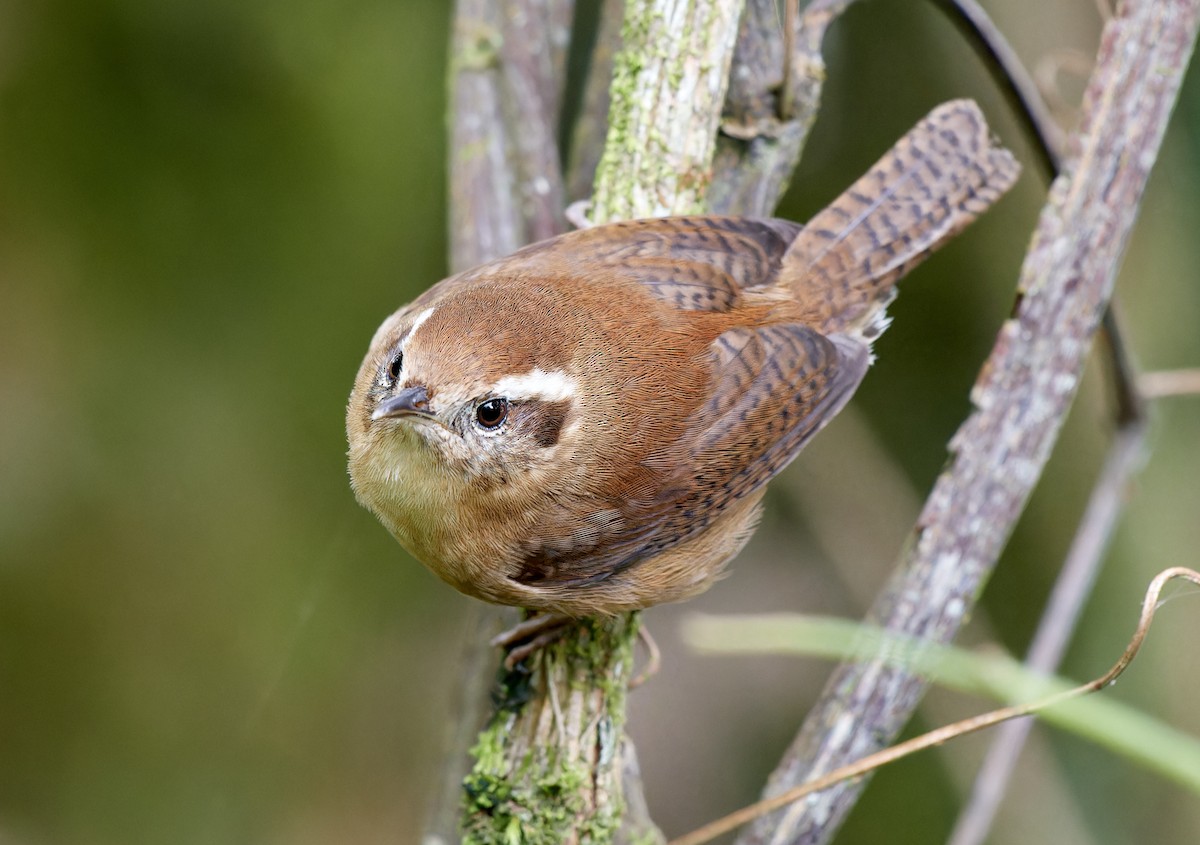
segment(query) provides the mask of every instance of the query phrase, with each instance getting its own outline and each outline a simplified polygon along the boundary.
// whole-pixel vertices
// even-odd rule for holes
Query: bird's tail
[[[785,255],[780,275],[806,310],[806,319],[822,331],[857,334],[869,342],[887,327],[886,306],[894,297],[897,280],[988,208],[1013,184],[1021,167],[1009,151],[993,145],[988,126],[978,106],[971,100],[957,100],[940,105],[904,136],[863,177],[805,225]]]

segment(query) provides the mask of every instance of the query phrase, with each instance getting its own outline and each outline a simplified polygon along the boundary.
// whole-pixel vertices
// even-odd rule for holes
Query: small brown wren
[[[620,222],[565,234],[444,280],[383,321],[359,371],[348,408],[349,469],[355,495],[415,557],[460,591],[487,601],[576,616],[619,613],[692,596],[709,587],[754,530],[766,484],[845,405],[865,375],[899,278],[996,201],[1013,183],[1020,168],[1010,153],[992,144],[984,117],[971,101],[954,101],[937,108],[896,144],[870,171],[804,226],[786,220],[696,216]]]

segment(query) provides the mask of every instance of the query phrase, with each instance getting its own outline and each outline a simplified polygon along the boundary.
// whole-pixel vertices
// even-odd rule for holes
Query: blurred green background
[[[445,66],[450,7],[439,1],[32,0],[0,7],[0,843],[414,843],[440,767],[469,601],[415,565],[352,498],[344,470],[343,403],[377,322],[445,273]],[[829,36],[827,102],[783,213],[801,220],[834,196],[933,104],[956,95],[979,98],[1000,134],[1030,166],[1009,199],[906,283],[874,369],[852,407],[775,485],[763,529],[723,583],[696,602],[646,614],[666,653],[663,673],[634,696],[632,721],[655,817],[674,834],[753,798],[829,670],[811,661],[697,658],[676,635],[681,612],[785,609],[857,615],[880,582],[945,457],[945,443],[968,410],[967,390],[1012,302],[1012,285],[1045,188],[1029,148],[986,75],[951,27],[922,3],[861,2]],[[991,841],[1195,843],[1200,805],[1194,796],[1084,743],[1039,729]],[[1146,580],[1164,566],[1200,563],[1200,398],[1177,398],[1157,407],[1151,452],[1065,671],[1080,678],[1102,672],[1124,645]],[[1119,283],[1135,351],[1146,368],[1200,366],[1200,80],[1190,75]],[[966,639],[1024,649],[1109,439],[1111,407],[1100,368],[1093,366],[1061,442]],[[975,738],[879,775],[841,841],[942,841],[986,739]],[[1144,656],[1113,694],[1200,735],[1200,608],[1194,595],[1169,607]],[[1070,47],[1091,55],[1100,29],[1095,3],[1021,0],[991,10],[1031,67]],[[984,706],[935,692],[916,721],[931,725]],[[1080,86],[1069,72],[1061,78],[1067,118]]]

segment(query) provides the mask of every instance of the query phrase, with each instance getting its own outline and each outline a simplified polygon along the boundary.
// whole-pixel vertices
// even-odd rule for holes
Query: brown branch
[[[1117,317],[1118,303],[1114,297],[1105,312],[1102,327],[1103,344],[1115,393],[1118,429],[1071,548],[1042,614],[1025,662],[1029,668],[1045,673],[1056,672],[1092,589],[1126,499],[1126,490],[1141,461],[1145,437],[1144,403],[1138,388],[1138,376]],[[968,37],[1026,124],[1049,178],[1057,177],[1066,140],[1041,95],[1037,84],[1024,68],[1012,47],[975,0],[933,0]],[[985,840],[1032,727],[1032,722],[1024,721],[1004,725],[993,738],[951,836],[951,845],[977,845]]]
[[[566,31],[573,6],[571,0],[457,0],[451,50],[450,232],[450,266],[456,272],[513,251],[533,239],[548,236],[562,230],[562,179],[556,140],[566,43]]]
[[[1060,664],[1110,542],[1126,498],[1130,481],[1141,464],[1145,437],[1145,426],[1140,420],[1126,425],[1118,434],[1090,497],[1085,513],[1040,621],[1025,660],[1027,668],[1046,674],[1054,672]],[[948,841],[953,845],[977,845],[984,842],[1024,745],[1034,723],[1027,720],[1010,722],[1001,727],[992,740],[975,781],[970,799],[960,815]]]
[[[567,196],[571,202],[588,200],[592,193],[597,167],[603,152],[607,128],[610,90],[615,56],[621,45],[621,29],[623,18],[623,0],[603,0],[583,94],[581,110],[572,132],[567,171]]]
[[[825,76],[821,47],[827,28],[854,0],[813,0],[798,17],[788,39],[784,39],[774,0],[749,0],[740,27],[713,170],[709,201],[712,212],[769,216],[787,188],[817,114]]]
[[[992,569],[1046,461],[1078,385],[1086,355],[1112,291],[1114,278],[1195,37],[1200,0],[1129,0],[1107,26],[1085,99],[1083,124],[1071,140],[1068,159],[1044,209],[1022,271],[1015,316],[1006,323],[971,395],[976,408],[951,442],[952,462],[934,486],[898,570],[868,616],[868,621],[894,631],[946,643],[959,629]],[[767,794],[777,795],[844,762],[858,759],[890,742],[911,715],[925,687],[920,679],[877,661],[839,667],[770,782]],[[854,802],[862,783],[840,785],[759,821],[738,840],[743,843],[827,842]]]
[[[565,228],[565,196],[557,136],[561,112],[567,47],[574,4],[573,0],[504,0],[498,3],[502,16],[500,53],[507,133],[517,176],[515,185],[525,223],[524,242],[538,241],[561,233]]]

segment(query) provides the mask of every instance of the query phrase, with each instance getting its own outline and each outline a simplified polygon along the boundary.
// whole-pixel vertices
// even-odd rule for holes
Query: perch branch
[[[605,620],[585,620],[568,627],[563,637],[502,676],[497,711],[472,750],[474,765],[467,778],[463,818],[464,842],[539,845],[566,843],[662,842],[661,834],[648,823],[638,790],[627,788],[638,777],[633,747],[624,734],[626,695],[632,672],[632,647],[640,626],[636,613]],[[702,210],[714,142],[741,5],[740,0],[632,0],[626,4],[620,51],[615,55],[607,140],[596,173],[593,218],[598,221]]]
[[[451,267],[457,271],[509,252],[534,239],[550,236],[562,230],[563,184],[556,135],[561,113],[561,85],[573,5],[572,0],[460,0],[457,7],[452,49],[451,244]],[[562,647],[571,651],[539,675],[508,674],[495,695],[497,712],[473,749],[474,766],[469,775],[458,754],[452,754],[447,767],[446,786],[425,837],[427,843],[455,841],[458,829],[456,809],[464,797],[462,827],[469,842],[510,841],[515,826],[531,842],[570,842],[576,839],[556,833],[554,809],[569,823],[586,818],[593,841],[600,842],[620,815],[619,792],[592,780],[588,765],[601,765],[621,736],[628,657],[618,633],[635,623],[619,619],[612,624],[593,626]],[[646,817],[631,748],[614,776],[627,779],[630,828],[636,830]],[[463,669],[472,677],[493,673],[494,659],[477,651],[486,638],[475,624]],[[471,733],[481,720],[477,711],[480,698],[469,678],[463,694],[462,734]],[[600,683],[581,669],[597,661],[578,658],[603,652],[609,672]],[[614,715],[605,717],[595,700],[609,701]],[[562,741],[537,745],[538,731]],[[571,690],[587,685],[586,694],[572,699]]]
[[[556,44],[563,20],[570,20],[570,0],[542,0],[550,45],[539,61],[514,55],[512,48],[504,49],[505,32],[534,15],[529,3],[512,0],[503,4],[481,0],[457,0],[450,49],[449,265],[456,272],[519,248],[536,228],[535,219],[545,219],[544,203],[528,202],[530,178],[538,165],[548,167],[547,184],[558,181],[553,131],[560,107],[557,85],[566,52]],[[483,722],[494,660],[486,646],[488,628],[494,627],[500,611],[473,607],[460,662],[462,668],[451,734],[447,742],[447,760],[422,837],[425,845],[439,845],[457,840],[459,799],[468,769],[466,751],[472,735]],[[527,139],[519,152],[512,138],[514,117],[524,112],[530,120],[544,125],[529,137],[542,146],[539,150]],[[516,91],[525,94],[519,104],[510,103]],[[522,59],[507,67],[504,57]]]
[[[1045,464],[1079,382],[1085,358],[1112,291],[1115,275],[1195,39],[1200,0],[1129,0],[1106,26],[1094,72],[1085,96],[1083,123],[1071,139],[1063,174],[1055,181],[1023,266],[1015,315],[1006,322],[971,394],[975,409],[951,442],[951,463],[935,484],[896,573],[873,607],[867,621],[898,632],[946,643],[957,632],[983,586]],[[918,678],[875,661],[839,667],[768,785],[767,795],[778,795],[839,765],[862,757],[891,741],[910,716],[925,686]],[[827,842],[861,790],[862,782],[837,786],[760,820],[738,840],[741,845]]]

